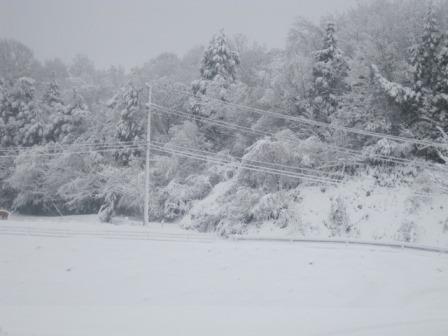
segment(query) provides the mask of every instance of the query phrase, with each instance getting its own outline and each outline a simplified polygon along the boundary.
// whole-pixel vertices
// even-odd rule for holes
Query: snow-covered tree
[[[438,60],[439,70],[437,74],[438,78],[437,83],[437,88],[439,91],[447,93],[448,91],[448,38],[446,35],[445,38],[443,42],[442,48],[438,56]]]
[[[228,39],[222,30],[214,36],[204,54],[202,59],[200,71],[201,73],[201,79],[214,81],[218,77],[222,77],[227,82],[233,82],[236,78],[236,67],[239,63],[239,56],[231,47]]]
[[[239,63],[239,55],[233,50],[227,37],[222,30],[213,37],[203,55],[200,69],[201,79],[193,82],[192,85],[193,93],[196,95],[205,95],[209,86],[213,86],[224,89],[220,94],[224,94],[226,89],[233,83],[235,82],[236,76],[236,68]]]
[[[240,82],[236,81],[236,72],[239,61],[239,56],[233,49],[230,42],[223,31],[214,36],[204,54],[202,59],[200,71],[201,75],[201,79],[193,82],[192,87],[195,97],[190,101],[192,113],[196,116],[214,120],[227,121],[235,121],[238,116],[235,109],[220,103],[233,102],[238,101],[245,92],[245,86]],[[217,149],[221,149],[224,143],[229,139],[224,128],[208,123],[204,123],[198,120],[198,124],[205,135],[206,140],[210,142]],[[245,114],[240,111],[239,116]]]
[[[32,146],[41,143],[43,135],[43,128],[40,119],[40,112],[35,101],[35,81],[27,77],[23,77],[15,81],[14,85],[3,90],[0,105],[0,143],[2,147],[17,146]]]
[[[48,85],[46,90],[42,98],[42,102],[46,105],[50,105],[49,106],[57,104],[63,104],[62,96],[61,94],[61,90],[56,80],[52,80]]]
[[[95,74],[95,66],[92,60],[90,60],[87,56],[83,55],[76,55],[73,60],[71,65],[69,69],[70,74],[75,77],[81,78],[85,80],[90,80]]]
[[[53,142],[66,144],[74,142],[78,136],[86,130],[87,126],[87,108],[82,98],[75,90],[73,94],[73,102],[67,106],[62,99],[59,86],[56,81],[51,81],[43,97],[41,106],[47,120],[44,134],[46,142]]]
[[[412,51],[413,55],[412,64],[415,68],[414,75],[414,82],[415,90],[418,91],[426,89],[435,89],[439,69],[438,58],[439,49],[442,41],[442,38],[439,27],[432,4],[430,4],[425,18],[423,32],[420,42],[415,47]]]
[[[439,30],[435,12],[431,3],[424,20],[423,29],[420,41],[413,49],[414,82],[411,87],[389,81],[383,77],[374,66],[373,69],[377,83],[389,99],[401,108],[401,119],[418,139],[428,139],[440,142],[446,142],[446,134],[448,130],[448,88],[445,84],[448,80],[448,73],[446,65],[448,61],[446,43],[447,37],[442,35]],[[424,148],[418,151],[429,159],[444,162],[447,155],[434,148]]]
[[[135,144],[145,139],[144,132],[144,109],[140,100],[140,92],[131,84],[130,84],[125,88],[115,97],[110,105],[119,111],[120,117],[115,133],[115,138],[120,142],[124,142],[129,145]],[[132,157],[140,156],[142,151],[134,149],[129,149],[124,147],[115,153],[115,159],[122,164],[127,165]]]
[[[346,81],[349,68],[342,51],[338,48],[335,36],[335,23],[328,23],[324,40],[323,49],[316,51],[314,55],[315,60],[313,68],[313,87],[311,91],[313,117],[317,120],[326,122],[330,121],[330,117],[337,111],[340,102],[340,98],[348,89]]]
[[[32,51],[28,47],[17,41],[8,39],[0,39],[0,77],[9,80],[15,80],[21,77],[26,77],[33,76],[38,67],[38,63],[35,59]]]

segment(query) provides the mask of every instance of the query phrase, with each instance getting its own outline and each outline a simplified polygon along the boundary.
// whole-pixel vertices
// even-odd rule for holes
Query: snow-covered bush
[[[155,156],[154,168],[151,171],[151,181],[155,186],[160,187],[165,186],[175,177],[177,172],[179,168],[179,163],[176,157],[159,156]]]
[[[368,160],[374,163],[384,163],[384,161],[378,160],[378,157],[385,157],[406,158],[410,157],[414,148],[411,144],[407,143],[399,143],[386,139],[381,139],[375,145],[365,147],[363,151],[363,156]]]
[[[274,172],[283,169],[282,165],[287,166],[298,166],[300,163],[300,159],[297,154],[289,143],[282,141],[277,141],[267,138],[258,141],[247,150],[247,154],[242,159],[242,164],[257,170],[244,169],[240,169],[238,176],[238,181],[243,185],[253,188],[259,188],[269,192],[276,191],[283,188],[292,188],[298,185],[300,181],[294,177],[282,176]],[[258,170],[269,170],[272,172],[256,171]],[[294,174],[294,170],[291,170],[292,174]]]
[[[54,204],[56,197],[56,190],[52,189],[52,185],[47,184],[46,181],[49,171],[49,162],[51,158],[45,155],[51,152],[48,148],[39,146],[22,152],[18,156],[15,162],[16,166],[12,174],[8,178],[7,183],[14,189],[18,191],[15,199],[12,205],[13,209],[29,213],[37,213],[42,214],[55,212]]]
[[[119,197],[116,193],[111,193],[106,196],[104,203],[101,207],[98,213],[98,217],[102,223],[110,223],[112,219],[115,214],[115,210],[118,202],[119,201]]]
[[[171,221],[179,218],[185,215],[187,211],[191,208],[192,201],[202,199],[212,190],[212,186],[207,176],[199,175],[192,175],[182,182],[176,179],[172,181],[163,189],[162,198],[164,201],[163,219]]]
[[[253,215],[255,220],[261,222],[273,220],[277,220],[281,217],[282,212],[288,208],[288,194],[285,192],[277,192],[279,193],[268,194],[263,196],[255,206],[252,210]]]
[[[252,209],[258,201],[261,195],[260,193],[256,192],[249,188],[242,187],[238,187],[234,193],[228,193],[222,200],[223,204],[221,205],[220,220],[215,229],[218,234],[225,236],[244,233],[246,231],[247,227],[254,219]]]
[[[233,180],[219,183],[210,195],[202,201],[196,202],[193,207],[181,222],[181,226],[190,230],[196,230],[202,232],[212,231],[224,236],[235,234],[240,234],[246,231],[248,225],[254,221],[253,211],[252,210],[262,196],[260,192],[246,187],[236,186]]]
[[[417,226],[415,222],[411,220],[405,220],[398,230],[395,236],[395,239],[402,242],[411,243],[415,242],[417,239]]]
[[[405,185],[412,185],[417,184],[416,182],[424,176],[424,172],[420,168],[415,165],[391,165],[387,163],[383,163],[381,164],[376,164],[373,166],[368,166],[359,168],[356,174],[359,177],[373,178],[375,184],[381,187],[393,188]],[[427,178],[429,179],[429,175]]]
[[[349,161],[348,157],[329,150],[320,140],[315,137],[311,137],[305,140],[300,140],[289,130],[285,130],[275,134],[275,139],[269,138],[265,138],[258,141],[253,145],[247,149],[247,153],[242,159],[243,164],[255,169],[241,169],[238,175],[239,182],[252,188],[259,188],[263,190],[267,193],[285,189],[289,190],[294,188],[304,181],[296,175],[303,174],[309,175],[309,169],[313,170],[312,174],[319,178],[319,169],[328,168],[331,173],[331,167],[338,167]],[[300,168],[308,169],[306,171]]]
[[[143,212],[144,196],[144,190],[142,181],[144,180],[144,174],[137,162],[131,161],[128,167],[117,167],[105,166],[100,174],[104,182],[98,192],[100,197],[103,201],[103,205],[107,204],[112,207],[114,212],[119,215],[126,215],[141,216]]]
[[[236,175],[237,171],[237,161],[227,152],[222,152],[215,154],[214,158],[225,161],[230,162],[229,164],[225,164],[209,162],[206,167],[204,172],[209,178],[210,183],[214,186],[219,183],[232,179]]]
[[[326,221],[326,225],[329,230],[332,237],[351,236],[356,233],[353,232],[354,229],[352,224],[351,224],[347,209],[347,205],[342,197],[339,196],[331,200],[331,208],[329,218],[327,223]]]
[[[199,151],[207,150],[204,138],[201,133],[197,125],[193,122],[189,121],[185,121],[184,123],[172,127],[169,132],[170,139],[165,146],[166,150],[170,151],[185,151],[185,149]],[[178,168],[175,175],[181,178],[185,178],[202,170],[205,162],[186,157],[173,155],[173,157],[177,162]]]

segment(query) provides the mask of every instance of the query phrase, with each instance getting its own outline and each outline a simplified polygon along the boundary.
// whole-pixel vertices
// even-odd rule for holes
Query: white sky
[[[78,53],[86,54],[100,67],[122,64],[127,68],[139,65],[162,52],[169,51],[182,54],[194,46],[207,43],[213,34],[221,28],[228,34],[243,33],[251,39],[272,47],[284,47],[287,33],[295,17],[302,15],[316,21],[322,16],[344,10],[354,4],[356,0],[0,0],[0,38],[16,38],[32,48],[39,59],[59,57],[67,62]]]

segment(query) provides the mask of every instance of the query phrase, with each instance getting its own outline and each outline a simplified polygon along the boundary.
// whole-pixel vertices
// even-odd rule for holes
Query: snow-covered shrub
[[[378,165],[379,166],[369,167],[364,171],[361,172],[360,176],[370,176],[374,178],[376,184],[381,187],[393,188],[402,185],[411,185],[415,182],[419,172],[417,167],[409,165],[407,166],[400,166]]]
[[[214,232],[218,226],[219,222],[221,221],[221,217],[219,213],[218,214],[208,213],[202,213],[198,214],[194,213],[190,215],[191,222],[194,224],[192,225],[184,228],[195,230],[199,232]]]
[[[268,194],[262,197],[252,210],[253,215],[255,220],[261,222],[274,220],[278,220],[283,212],[288,209],[288,201],[286,192],[279,192],[272,194]]]
[[[238,175],[239,182],[249,187],[262,189],[267,193],[285,189],[289,190],[294,188],[306,180],[300,178],[297,174],[309,174],[308,170],[305,171],[301,168],[313,170],[312,174],[319,178],[319,171],[324,172],[323,168],[331,172],[334,167],[338,167],[353,160],[346,155],[342,155],[336,152],[328,150],[328,146],[324,144],[316,137],[311,137],[305,140],[302,140],[296,137],[293,132],[287,129],[277,133],[274,138],[265,138],[258,141],[247,149],[247,153],[242,159],[242,163],[256,169],[258,171],[253,171],[249,169],[241,169]]]
[[[384,164],[384,161],[378,160],[378,157],[388,157],[403,158],[407,158],[411,157],[414,149],[412,145],[408,143],[400,143],[396,142],[386,139],[382,139],[373,145],[368,146],[363,149],[363,155],[369,162],[379,164]]]
[[[238,187],[234,193],[228,193],[222,200],[223,204],[220,208],[220,220],[215,229],[218,234],[225,236],[244,233],[246,231],[247,227],[254,219],[252,209],[259,200],[261,194],[249,188],[242,187]]]
[[[332,200],[330,214],[328,221],[326,225],[329,230],[332,237],[350,236],[354,234],[354,228],[350,221],[347,210],[347,205],[342,197],[338,196]]]
[[[54,204],[56,190],[52,189],[52,186],[46,183],[49,170],[48,166],[51,158],[45,155],[52,151],[47,148],[38,146],[22,152],[18,156],[15,161],[16,166],[13,173],[9,177],[7,183],[14,189],[18,191],[17,195],[12,206],[14,210],[30,213],[46,214],[55,212]]]
[[[131,161],[129,167],[120,167],[106,166],[100,173],[104,182],[98,192],[100,198],[104,200],[103,205],[108,204],[113,207],[115,213],[119,215],[121,214],[139,216],[143,213],[144,193],[143,183],[140,182],[144,180],[144,174],[137,162]]]
[[[169,132],[170,140],[166,143],[165,148],[169,151],[185,151],[185,149],[197,151],[207,150],[204,138],[196,124],[190,121],[186,121],[183,123],[172,127]],[[205,164],[204,162],[196,159],[174,155],[173,157],[177,162],[178,168],[175,175],[181,178],[185,178],[193,174],[196,174],[202,170]]]
[[[163,220],[164,207],[163,188],[158,187],[154,187],[150,190],[149,199],[149,220],[152,221],[159,221]]]
[[[210,183],[214,186],[221,182],[223,182],[232,179],[236,175],[237,169],[237,161],[226,151],[215,154],[214,158],[232,163],[227,164],[215,163],[211,162],[207,163],[207,165],[204,174],[206,174],[209,178]]]
[[[397,232],[395,236],[395,239],[402,242],[411,243],[415,242],[417,239],[417,225],[414,221],[410,220],[405,220],[400,227]]]
[[[174,157],[160,156],[155,156],[155,160],[154,167],[151,171],[151,182],[156,186],[166,186],[176,175],[177,171],[179,168],[179,164],[178,160]]]
[[[185,229],[194,230],[202,232],[216,232],[221,235],[225,236],[233,234],[240,234],[246,231],[247,225],[251,223],[254,219],[252,210],[262,196],[260,192],[249,188],[235,185],[235,180],[220,183],[216,185],[213,191],[208,197],[201,201],[195,202],[194,206],[180,223]]]
[[[114,193],[109,193],[105,198],[104,204],[101,207],[98,213],[98,217],[102,223],[110,223],[115,213],[116,208],[119,200],[119,196],[118,195]]]
[[[101,174],[104,169],[107,161],[101,154],[93,152],[87,155],[73,154],[69,152],[56,156],[50,163],[50,168],[46,184],[53,185],[56,190],[56,194],[63,202],[66,213],[79,213],[83,214],[90,213],[96,213],[104,201],[100,194],[100,190],[107,181]]]
[[[175,180],[172,180],[164,190],[163,198],[164,200],[163,219],[171,221],[183,216],[190,208],[191,204],[191,200],[188,194],[188,187],[182,184]]]
[[[16,196],[16,191],[10,185],[7,180],[14,170],[14,158],[3,158],[0,162],[0,208],[6,209],[10,209],[14,200]]]
[[[191,208],[192,201],[202,199],[212,190],[212,186],[207,176],[199,175],[192,175],[182,182],[176,179],[172,181],[164,188],[162,197],[164,200],[164,208],[163,215],[164,219],[172,221],[185,215],[187,211]]]
[[[247,153],[242,159],[243,165],[254,167],[258,170],[269,170],[273,172],[256,171],[242,168],[238,174],[238,180],[241,184],[249,187],[262,189],[267,192],[276,191],[283,188],[292,188],[298,185],[300,181],[294,177],[282,176],[272,171],[284,169],[280,165],[289,166],[299,166],[300,160],[289,143],[282,141],[275,141],[269,138],[265,138],[258,141],[248,149]],[[290,172],[294,173],[294,169]]]

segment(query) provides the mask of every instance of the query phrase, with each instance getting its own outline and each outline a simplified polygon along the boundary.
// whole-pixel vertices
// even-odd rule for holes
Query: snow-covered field
[[[14,336],[19,335],[59,336],[70,335],[94,336],[107,335],[381,335],[448,335],[448,255],[418,251],[366,246],[272,242],[225,241],[212,236],[181,231],[177,227],[154,225],[149,229],[134,225],[99,225],[90,217],[71,217],[60,221],[23,217],[0,223],[0,335]]]

